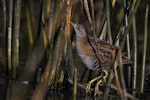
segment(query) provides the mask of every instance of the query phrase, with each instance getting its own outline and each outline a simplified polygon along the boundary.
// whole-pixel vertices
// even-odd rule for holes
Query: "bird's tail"
[[[122,53],[122,64],[132,64],[132,61],[127,57],[126,53]]]

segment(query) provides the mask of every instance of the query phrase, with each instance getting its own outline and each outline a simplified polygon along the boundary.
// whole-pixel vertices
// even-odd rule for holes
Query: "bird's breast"
[[[92,70],[99,70],[99,66],[98,65],[94,66],[95,62],[94,64],[94,61],[96,58],[93,50],[89,42],[87,40],[87,42],[83,40],[85,39],[78,39],[76,42],[76,50],[78,55],[82,61],[86,66],[87,67]]]
[[[76,40],[76,48],[78,55],[83,54],[81,55],[94,56],[94,52],[89,42],[87,42],[89,41],[84,38],[79,38],[77,39]]]

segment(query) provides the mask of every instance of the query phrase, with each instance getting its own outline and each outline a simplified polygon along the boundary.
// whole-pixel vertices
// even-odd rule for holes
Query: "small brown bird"
[[[76,34],[76,50],[78,55],[81,59],[82,61],[86,66],[88,68],[92,70],[98,70],[103,72],[106,71],[110,70],[114,62],[116,49],[117,49],[116,47],[98,38],[95,39],[94,37],[88,37],[87,33],[86,33],[85,29],[82,25],[78,24],[73,24],[74,29]],[[122,63],[125,64],[131,64],[131,60],[129,60],[127,56],[123,53],[122,54]],[[91,86],[88,86],[88,90],[89,88]],[[92,81],[90,84],[91,85]]]
[[[82,25],[78,24],[79,25],[74,24],[73,26],[75,30],[76,34],[76,48],[78,56],[80,57],[82,61],[89,69],[94,70],[107,70],[111,69],[111,67],[113,63],[113,62],[114,57],[113,52],[114,54],[117,48],[114,46],[110,44],[105,41],[98,38],[94,39],[94,37],[88,37],[84,27]],[[121,53],[123,54],[122,56],[123,64],[131,64],[131,62],[125,54],[126,53]]]

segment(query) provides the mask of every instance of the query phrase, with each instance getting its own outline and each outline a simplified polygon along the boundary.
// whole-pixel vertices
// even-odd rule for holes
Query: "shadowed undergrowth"
[[[106,99],[121,99],[123,100],[141,98],[141,95],[146,95],[150,89],[146,89],[147,85],[149,82],[149,70],[146,70],[149,63],[149,48],[147,49],[149,27],[148,24],[149,1],[147,0],[146,3],[142,4],[141,0],[133,0],[132,2],[127,0],[120,1],[112,0],[46,0],[36,1],[30,0],[22,1],[18,0],[14,1],[7,1],[2,0],[1,5],[3,10],[1,10],[2,14],[0,17],[0,28],[2,26],[0,39],[6,43],[0,42],[1,47],[0,48],[0,60],[2,63],[3,68],[0,68],[4,74],[1,79],[3,80],[0,84],[4,85],[4,91],[7,99],[18,100],[30,99],[34,100],[53,99],[52,91],[62,94],[60,98],[65,98],[69,95],[68,99],[80,99],[83,95],[86,99],[91,98]],[[100,96],[94,97],[94,88],[95,84],[92,84],[91,93],[88,97],[85,92],[85,84],[90,80],[94,78],[100,74],[100,72],[87,69],[84,64],[82,64],[76,53],[75,46],[75,33],[70,23],[72,22],[78,24],[82,24],[86,29],[88,36],[92,36],[95,38],[99,38],[117,47],[117,51],[114,57],[115,59],[119,58],[119,65],[115,63],[113,66],[106,83],[104,86],[100,86]],[[128,65],[122,66],[121,50],[127,52],[127,56],[132,60],[132,64]],[[139,28],[139,14],[144,24]],[[141,16],[139,9],[145,9]],[[6,56],[2,53],[6,51]],[[59,97],[53,97],[58,99]]]

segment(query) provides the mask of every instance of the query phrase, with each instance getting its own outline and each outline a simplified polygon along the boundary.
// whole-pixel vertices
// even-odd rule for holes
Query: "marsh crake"
[[[99,70],[104,71],[102,70],[107,70],[111,69],[111,67],[114,61],[115,53],[117,48],[114,46],[110,44],[105,41],[98,38],[90,37],[89,38],[84,27],[82,26],[84,25],[77,24],[73,24],[74,30],[75,28],[76,38],[76,50],[79,57],[80,57],[82,61],[86,66],[87,67],[92,70]],[[126,64],[131,64],[131,62],[125,54],[126,53],[121,53],[123,54],[122,57],[123,62],[121,63]]]
[[[99,94],[100,93],[99,88],[99,86],[102,86],[106,81],[106,79],[108,75],[108,71],[112,68],[115,58],[117,47],[114,46],[110,44],[105,41],[98,38],[90,37],[89,38],[84,27],[80,24],[76,24],[72,23],[73,26],[76,34],[76,38],[75,43],[76,41],[76,50],[78,55],[81,59],[81,60],[86,66],[88,68],[92,70],[98,70],[102,73],[106,73],[104,74],[102,74],[94,79],[93,79],[88,83],[86,88],[86,92],[90,92],[91,84],[95,82],[96,81],[98,81],[95,87],[95,94]],[[131,60],[129,60],[125,53],[122,53],[122,64],[131,64]]]

